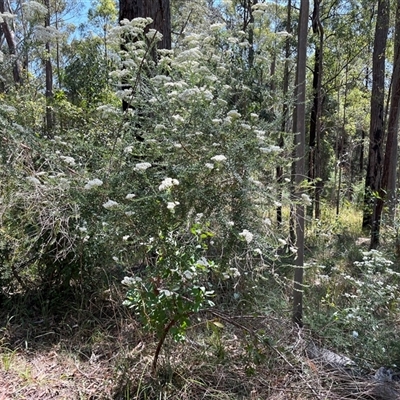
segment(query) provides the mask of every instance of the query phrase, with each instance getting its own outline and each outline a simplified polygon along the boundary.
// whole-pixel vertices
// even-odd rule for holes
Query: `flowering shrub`
[[[92,285],[94,278],[106,273],[121,279],[126,275],[132,276],[140,265],[147,269],[142,284],[147,288],[150,281],[158,276],[155,269],[167,262],[175,265],[176,251],[191,239],[190,227],[200,224],[207,227],[214,235],[203,241],[203,254],[199,255],[189,246],[181,255],[188,267],[200,268],[195,262],[203,257],[213,266],[213,278],[224,279],[234,271],[239,277],[242,270],[253,268],[256,262],[263,264],[262,254],[274,256],[279,245],[272,230],[268,209],[275,207],[279,186],[273,179],[276,164],[291,150],[276,146],[281,121],[268,122],[260,116],[263,110],[275,104],[268,96],[253,96],[251,87],[236,78],[243,73],[243,66],[233,54],[243,52],[247,45],[240,32],[234,41],[224,29],[212,26],[209,33],[187,35],[173,50],[156,49],[157,33],[144,31],[148,18],[124,22],[111,33],[109,45],[120,50],[120,68],[111,73],[111,80],[117,89],[115,96],[119,103],[123,99],[130,107],[124,112],[113,104],[103,104],[85,120],[56,127],[52,141],[35,135],[37,120],[31,122],[30,112],[23,101],[13,104],[23,129],[8,121],[9,128],[4,132],[9,141],[2,161],[12,160],[12,168],[2,171],[2,228],[12,239],[3,241],[12,247],[12,262],[19,260],[19,274],[26,275],[32,283],[36,278],[31,267],[33,263],[39,276],[43,265],[51,266],[55,273],[46,273],[45,281],[67,285],[79,283]],[[165,242],[172,232],[176,242],[176,250]],[[20,156],[19,147],[26,144],[31,148]],[[171,249],[172,254],[163,252],[162,261],[159,257],[160,249]],[[5,110],[4,114],[10,117],[12,112]],[[13,197],[16,185],[18,195]]]
[[[363,253],[363,260],[354,262],[354,273],[345,272],[335,267],[330,275],[321,274],[317,276],[317,287],[313,286],[314,290],[320,287],[326,287],[326,292],[322,302],[328,312],[326,321],[329,325],[329,330],[338,331],[331,335],[340,347],[353,349],[357,356],[364,362],[372,360],[380,365],[388,365],[393,364],[400,353],[400,348],[397,343],[398,330],[397,325],[394,321],[399,306],[400,284],[400,273],[392,269],[393,263],[378,251],[372,250]],[[317,327],[319,331],[325,328]],[[320,321],[322,317],[316,316]]]

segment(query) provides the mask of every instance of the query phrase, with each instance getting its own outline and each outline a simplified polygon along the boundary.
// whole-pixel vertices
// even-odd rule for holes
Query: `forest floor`
[[[33,301],[24,303],[14,300],[14,307],[7,312],[5,307],[0,317],[0,400],[17,399],[80,399],[84,400],[107,399],[117,400],[140,399],[221,399],[280,400],[374,398],[378,397],[361,397],[360,392],[368,393],[368,382],[364,379],[356,379],[348,374],[328,369],[317,360],[311,360],[306,356],[305,346],[311,339],[311,332],[294,327],[288,318],[282,318],[272,314],[261,316],[245,315],[235,316],[227,310],[218,318],[214,315],[200,315],[188,333],[188,341],[178,344],[167,341],[163,348],[156,372],[152,372],[151,367],[157,342],[153,336],[145,333],[126,309],[120,306],[121,296],[115,288],[86,303],[85,307],[73,305],[67,309],[60,307],[52,312],[52,305],[47,303],[37,304]]]

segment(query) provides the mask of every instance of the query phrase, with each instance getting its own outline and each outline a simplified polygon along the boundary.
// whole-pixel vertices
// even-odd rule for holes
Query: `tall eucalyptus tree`
[[[373,217],[374,223],[374,228],[371,233],[371,248],[377,247],[379,243],[380,228],[383,208],[386,201],[388,205],[390,219],[394,221],[394,212],[396,200],[396,184],[397,166],[398,144],[399,113],[400,111],[400,0],[396,0],[396,10],[394,40],[394,53],[393,66],[392,83],[390,105],[387,130],[387,137],[383,164],[382,177],[380,184],[379,196],[376,201]]]
[[[309,0],[301,0],[299,24],[298,29],[298,39],[297,56],[295,109],[294,118],[294,129],[296,150],[295,173],[296,193],[295,228],[297,253],[294,277],[293,308],[293,321],[302,327],[303,309],[303,283],[304,261],[304,230],[305,226],[304,215],[304,205],[302,201],[303,190],[302,186],[305,176],[305,165],[304,161],[305,151],[305,136],[306,126],[305,122],[306,104],[306,69],[309,4]]]
[[[385,72],[386,50],[389,25],[390,0],[379,0],[378,5],[375,32],[372,65],[372,74],[371,113],[369,139],[368,163],[365,184],[365,191],[363,221],[363,229],[368,228],[372,230],[372,236],[377,229],[377,221],[374,221],[373,210],[380,184],[383,157],[382,150],[384,136],[385,92]]]

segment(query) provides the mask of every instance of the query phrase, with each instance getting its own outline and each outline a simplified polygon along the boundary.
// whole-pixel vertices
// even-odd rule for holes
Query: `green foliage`
[[[189,238],[187,243],[182,243],[182,238],[174,232],[168,232],[165,236],[160,234],[160,243],[161,247],[156,250],[156,258],[154,267],[149,270],[141,277],[124,278],[123,282],[128,288],[127,297],[124,304],[132,308],[139,317],[145,328],[156,332],[158,336],[162,337],[168,324],[172,323],[170,331],[175,340],[181,340],[185,337],[185,333],[190,324],[192,315],[199,312],[203,307],[209,307],[214,305],[210,298],[215,295],[208,277],[218,268],[215,264],[204,257],[204,246],[201,241],[213,234],[206,231],[199,236],[192,230],[191,235],[197,236]]]
[[[400,349],[395,338],[399,335],[395,322],[399,305],[399,290],[400,274],[392,269],[393,262],[389,260],[380,252],[374,250],[363,253],[363,260],[354,262],[354,269],[350,272],[334,266],[329,274],[324,274],[324,268],[315,278],[313,289],[321,294],[321,303],[318,309],[310,312],[309,321],[312,327],[326,337],[338,348],[351,354],[359,360],[362,365],[367,366],[392,365],[398,362]]]
[[[63,87],[67,93],[68,97],[73,104],[85,108],[90,108],[97,107],[100,103],[112,100],[111,92],[108,83],[108,75],[110,68],[108,61],[104,59],[104,50],[98,39],[94,38],[87,38],[84,40],[73,43],[73,53],[71,59],[65,68],[63,74]]]

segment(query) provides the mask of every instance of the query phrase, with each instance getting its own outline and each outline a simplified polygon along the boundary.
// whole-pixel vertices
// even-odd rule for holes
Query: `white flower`
[[[175,114],[177,115],[173,115],[172,117],[176,122],[183,123],[185,121],[183,117],[181,115]]]
[[[60,156],[61,159],[66,163],[72,166],[75,165],[75,161],[73,157],[65,156]]]
[[[171,210],[173,210],[176,206],[180,204],[179,202],[168,202],[167,204],[167,208]]]
[[[103,207],[107,209],[110,209],[115,207],[118,206],[118,203],[112,200],[108,200],[107,202],[103,203]]]
[[[214,164],[212,163],[207,163],[205,164],[206,168],[210,169],[210,170],[214,168]]]
[[[238,269],[236,268],[230,268],[230,272],[233,277],[240,277],[241,275]]]
[[[38,2],[34,1],[30,1],[28,2],[24,2],[22,5],[24,13],[25,18],[29,20],[31,20],[41,16],[45,16],[48,12],[48,9],[42,4]]]
[[[264,221],[265,224],[269,226],[273,225],[272,224],[271,220],[269,219],[271,218],[266,218]]]
[[[157,124],[154,129],[155,129],[156,132],[161,131],[163,131],[167,129],[165,126],[166,125],[161,124]]]
[[[218,31],[226,27],[227,26],[223,23],[217,23],[210,25],[210,30],[213,31]]]
[[[136,195],[132,193],[128,193],[130,194],[127,194],[125,198],[129,200],[130,199],[134,199],[132,198],[136,197]]]
[[[251,7],[253,11],[254,10],[260,10],[264,11],[268,9],[268,4],[264,3],[259,3],[255,4]]]
[[[232,122],[232,118],[230,116],[226,116],[228,117],[224,118],[224,122],[228,124],[230,124]]]
[[[170,188],[173,186],[179,185],[179,181],[176,179],[168,178],[167,176],[161,183],[159,187],[159,191],[162,191]]]
[[[99,179],[95,178],[95,179],[88,181],[84,187],[84,189],[89,190],[93,188],[94,187],[98,187],[103,185],[103,181],[102,181]]]
[[[264,15],[264,11],[262,10],[257,9],[252,12],[253,17],[263,16]]]
[[[184,271],[183,275],[184,275],[186,279],[191,280],[193,277],[193,272],[192,272],[188,270]]]
[[[120,282],[124,285],[129,286],[136,284],[134,283],[138,283],[142,282],[142,279],[140,277],[124,277],[124,279]]]
[[[228,159],[223,155],[217,155],[215,156],[214,156],[210,159],[213,161],[218,162],[222,162]]]
[[[152,165],[153,164],[146,162],[142,162],[144,163],[137,163],[134,168],[135,171],[143,171],[151,167]]]
[[[147,32],[145,36],[150,40],[153,41],[153,40],[158,42],[162,40],[163,36],[161,33],[154,29],[149,29],[148,34]]]
[[[231,110],[227,113],[227,117],[228,116],[234,119],[237,119],[241,117],[241,114],[236,110]]]
[[[228,220],[227,225],[232,227],[233,226],[235,225],[234,221],[229,221]]]
[[[133,211],[126,211],[125,214],[127,216],[131,216],[135,214]]]
[[[357,331],[353,331],[352,333],[352,337],[354,338],[358,338],[359,335]]]
[[[240,234],[239,232],[239,236],[243,237],[247,243],[250,243],[253,239],[254,235],[246,229],[244,229]]]
[[[129,239],[130,235],[126,235],[122,237],[123,241],[127,241]]]
[[[263,148],[265,147],[261,148],[260,147],[260,151],[264,153],[278,153],[282,151],[283,150],[280,146],[272,145],[268,146],[270,147]]]
[[[304,204],[308,206],[312,205],[312,200],[310,198],[307,194],[303,193],[302,195],[301,193],[301,197]]]
[[[286,31],[279,31],[281,32],[277,32],[276,35],[283,37],[290,37],[294,36]]]

